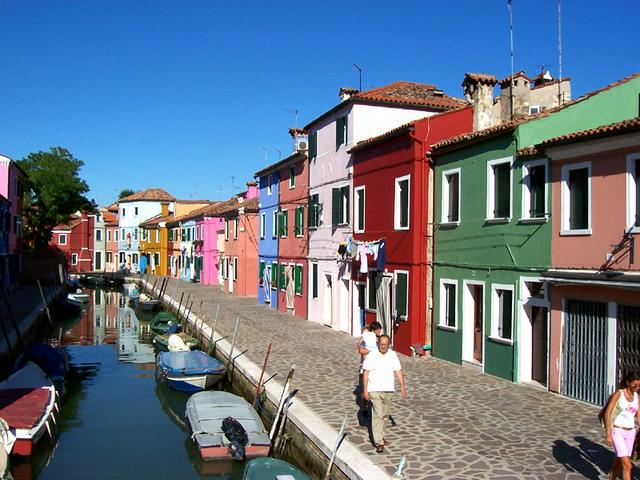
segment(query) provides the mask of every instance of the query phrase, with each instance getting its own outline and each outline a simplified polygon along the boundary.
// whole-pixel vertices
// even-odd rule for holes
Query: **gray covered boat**
[[[186,405],[186,417],[189,434],[200,451],[201,456],[204,460],[225,459],[234,458],[238,459],[259,457],[268,455],[270,448],[269,436],[259,416],[252,406],[241,397],[222,391],[204,391],[196,393],[189,398]]]

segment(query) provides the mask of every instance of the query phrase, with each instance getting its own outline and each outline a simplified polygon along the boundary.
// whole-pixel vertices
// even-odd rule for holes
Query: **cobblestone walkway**
[[[612,460],[612,450],[604,444],[603,432],[596,420],[597,408],[530,386],[518,385],[433,358],[411,358],[400,355],[409,394],[405,401],[396,396],[392,408],[393,424],[388,437],[390,445],[383,454],[376,454],[370,441],[368,429],[359,423],[355,392],[359,362],[354,338],[308,321],[277,312],[257,303],[254,298],[240,298],[221,293],[220,288],[172,281],[165,292],[177,300],[183,292],[190,294],[194,313],[205,317],[211,324],[217,304],[222,305],[216,331],[231,336],[237,316],[241,318],[236,351],[248,350],[247,357],[260,366],[269,342],[274,343],[266,375],[279,372],[277,379],[282,381],[291,364],[297,365],[292,387],[300,389],[298,396],[310,408],[337,431],[345,413],[349,413],[347,439],[391,474],[403,455],[407,456],[407,466],[404,472],[407,479],[592,479],[605,478]]]

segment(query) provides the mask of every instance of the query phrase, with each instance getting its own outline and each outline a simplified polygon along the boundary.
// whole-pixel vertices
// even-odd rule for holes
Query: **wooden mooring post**
[[[336,454],[339,447],[346,436],[344,433],[344,429],[345,429],[348,417],[348,414],[345,414],[341,427],[336,440],[335,446],[333,450],[332,455],[330,459],[324,479],[325,480],[329,480],[330,478],[331,469],[335,461]]]
[[[45,310],[50,325],[54,325],[53,324],[50,312],[47,301],[45,297],[44,292],[42,288],[41,283],[39,279],[37,279],[37,283],[43,305],[43,309]]]

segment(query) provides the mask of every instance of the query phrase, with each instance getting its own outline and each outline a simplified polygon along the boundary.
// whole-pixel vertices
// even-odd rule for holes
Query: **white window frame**
[[[272,238],[277,238],[278,236],[278,227],[278,210],[274,210],[272,213]]]
[[[540,105],[530,105],[529,108],[529,115],[537,114],[541,112],[542,110]]]
[[[634,178],[636,161],[640,160],[640,152],[635,152],[627,155],[627,211],[626,215],[627,219],[627,231],[631,233],[640,233],[640,226],[635,226],[636,220],[635,216],[637,207],[636,202],[636,197],[637,189],[640,188],[640,178],[636,179]]]
[[[411,221],[410,217],[411,211],[411,174],[400,177],[396,177],[394,183],[395,187],[394,198],[394,230],[409,230],[411,225]],[[402,227],[400,224],[400,192],[399,183],[407,179],[407,225]]]
[[[260,237],[261,239],[265,239],[266,231],[266,212],[265,214],[264,212],[260,214]]]
[[[320,294],[320,290],[319,277],[320,274],[318,262],[311,262],[308,264],[309,268],[308,274],[309,276],[309,282],[308,284],[310,288],[308,291],[309,298],[313,300],[319,298]],[[315,278],[313,274],[314,270],[314,265],[316,266],[315,270],[317,274]],[[314,287],[315,285],[315,290],[317,294],[315,297],[313,295]]]
[[[273,192],[272,184],[273,178],[272,174],[269,174],[267,177],[267,186],[266,191],[267,189],[267,195],[271,195]]]
[[[441,278],[439,284],[439,294],[440,296],[439,301],[438,324],[438,328],[440,329],[454,332],[458,330],[459,324],[459,319],[458,298],[460,293],[459,286],[459,281],[455,279],[445,278]],[[455,285],[455,304],[454,309],[455,319],[454,326],[447,325],[446,316],[447,309],[446,298],[446,292],[445,285]]]
[[[156,243],[160,243],[160,231],[158,228],[156,231]]]
[[[354,233],[364,233],[366,228],[366,188],[364,185],[354,188],[354,212],[353,216],[354,220]],[[363,207],[363,219],[360,218],[359,197],[360,191],[362,195]],[[362,228],[358,228],[360,223],[362,223]]]
[[[296,176],[295,172],[296,172],[295,164],[289,167],[289,188],[290,190],[295,188]]]
[[[102,230],[100,229],[96,229],[95,232],[95,240],[98,242],[102,242]]]
[[[78,265],[78,254],[76,253],[72,253],[71,256],[71,265]]]
[[[392,311],[394,315],[396,311],[396,287],[398,274],[406,274],[406,283],[407,287],[406,294],[406,316],[400,316],[399,320],[405,321],[409,321],[409,307],[410,305],[409,300],[410,284],[409,271],[405,270],[394,270],[393,275],[393,291]]]
[[[111,230],[107,229],[106,236],[106,240],[107,242],[111,242],[112,240],[112,234]]]
[[[462,192],[461,183],[461,167],[456,168],[443,171],[441,179],[442,183],[442,199],[441,203],[442,207],[441,216],[441,224],[446,225],[459,225],[461,217],[461,196]],[[455,221],[450,221],[448,217],[449,215],[449,182],[447,181],[447,177],[456,174],[458,175],[458,219]]]
[[[513,345],[514,342],[516,318],[516,303],[515,286],[512,284],[491,284],[491,317],[490,338],[494,341],[510,345]],[[498,300],[497,290],[506,290],[511,291],[512,298],[511,315],[511,339],[504,338],[499,336],[498,329],[499,317]]]
[[[67,245],[67,234],[65,233],[61,233],[59,234],[58,235],[58,244],[61,245]],[[63,240],[64,238],[64,242]]]
[[[230,236],[229,229],[230,231],[230,223],[229,219],[225,219],[225,240],[229,240]]]
[[[239,223],[238,218],[234,218],[234,230],[233,239],[236,240],[238,239],[238,227]]]
[[[114,231],[114,241],[117,242],[119,241],[119,231],[120,230],[116,229]]]
[[[591,229],[592,225],[591,216],[592,211],[591,172],[591,161],[575,163],[562,166],[561,173],[561,229],[560,236],[583,235],[591,235],[592,231]],[[587,190],[588,200],[587,204],[588,206],[587,218],[588,228],[584,229],[570,229],[570,195],[568,182],[569,180],[569,171],[583,169],[585,168],[588,170]]]
[[[549,165],[547,159],[541,159],[523,163],[522,168],[522,203],[521,220],[530,223],[544,222],[548,221],[549,215],[549,206],[548,202],[549,194]],[[531,186],[530,181],[530,169],[540,166],[544,166],[545,170],[544,198],[545,211],[543,217],[531,217],[530,214],[531,207],[530,202],[530,190]]]
[[[233,276],[233,280],[234,282],[238,280],[238,257],[236,256],[234,257],[233,258],[233,265],[234,269]]]
[[[513,157],[506,157],[493,160],[487,162],[487,166],[486,215],[485,221],[492,223],[506,223],[511,220],[513,213],[513,161]],[[494,217],[495,201],[494,195],[495,187],[494,174],[493,167],[497,165],[505,164],[509,164],[510,181],[509,186],[509,213],[508,217]]]

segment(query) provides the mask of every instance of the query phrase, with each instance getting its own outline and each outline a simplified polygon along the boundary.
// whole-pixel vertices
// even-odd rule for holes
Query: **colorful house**
[[[21,271],[21,259],[23,220],[22,216],[24,196],[24,188],[27,178],[26,174],[15,161],[6,156],[0,154],[0,194],[9,201],[9,218],[8,216],[10,230],[8,234],[8,267],[9,283],[11,284],[17,281]]]
[[[96,271],[103,271],[105,268],[106,242],[106,227],[104,217],[102,211],[100,210],[90,215],[94,217],[94,228],[93,237],[94,241],[93,248],[93,269]]]
[[[466,106],[466,102],[448,96],[434,86],[409,82],[397,82],[392,84],[365,92],[344,88],[340,90],[340,103],[310,122],[305,128],[309,135],[309,251],[308,255],[309,289],[308,316],[310,320],[353,335],[360,335],[361,318],[353,322],[353,312],[358,310],[358,296],[353,294],[351,278],[351,259],[343,249],[352,233],[351,222],[351,200],[353,164],[349,149],[359,142],[383,133],[413,120]]]
[[[117,271],[118,267],[119,238],[118,217],[118,207],[116,203],[105,208],[100,209],[101,214],[102,214],[105,227],[105,267],[106,271],[111,272]]]
[[[474,366],[487,373],[514,381],[531,382],[549,386],[550,372],[557,367],[549,364],[549,338],[547,334],[550,298],[542,276],[551,266],[552,223],[550,218],[552,195],[548,185],[550,168],[548,159],[526,156],[527,148],[550,138],[631,118],[637,116],[640,87],[640,75],[635,75],[556,108],[531,116],[521,111],[512,121],[440,142],[433,147],[431,157],[435,162],[435,192],[434,315],[437,319],[434,335],[434,354],[441,358]],[[481,83],[467,77],[465,90],[474,95],[471,103],[485,105],[491,98],[492,82]]]
[[[551,166],[551,220],[552,230],[551,269],[543,274],[545,290],[550,292],[549,389],[586,402],[602,405],[629,370],[640,370],[640,261],[636,248],[640,232],[640,118],[636,118],[546,140],[527,153],[549,159]],[[547,367],[541,362],[540,368]]]
[[[9,221],[10,209],[10,203],[8,199],[1,195],[0,196],[0,287],[5,288],[9,287],[9,243],[10,225]]]
[[[145,261],[146,267],[144,272],[160,275],[167,275],[167,249],[166,238],[167,234],[166,229],[162,227],[163,223],[170,218],[169,205],[165,203],[161,205],[161,213],[141,223],[141,241],[140,243],[141,257],[145,257]]]
[[[258,290],[256,280],[258,273],[258,214],[259,210],[258,189],[256,182],[247,182],[248,190],[236,195],[234,204],[218,212],[225,220],[225,247],[223,260],[223,290],[228,293],[232,293],[239,296],[257,296]]]
[[[93,253],[94,237],[94,226],[95,216],[79,212],[73,215],[68,223],[56,225],[52,230],[52,238],[50,245],[64,253],[67,260],[67,267],[69,271],[74,273],[89,272],[94,270],[94,257]]]
[[[431,298],[432,222],[432,167],[426,156],[432,144],[447,138],[472,131],[473,125],[473,108],[466,107],[411,122],[378,136],[359,143],[350,150],[353,161],[353,227],[352,268],[355,287],[354,296],[354,319],[360,319],[360,326],[378,320],[390,336],[395,350],[409,355],[411,346],[421,355],[424,344],[431,344]]]
[[[274,164],[256,173],[259,184],[259,256],[258,289],[258,301],[263,304],[267,304],[274,309],[278,309],[278,291],[277,282],[278,260],[278,237],[277,218],[279,207],[279,194],[280,184],[279,173]]]

